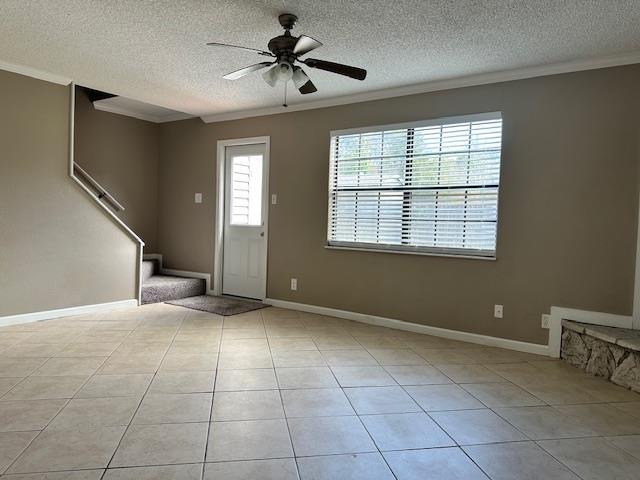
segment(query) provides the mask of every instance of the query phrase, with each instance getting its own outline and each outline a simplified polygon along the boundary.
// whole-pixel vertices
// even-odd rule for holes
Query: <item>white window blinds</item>
[[[262,225],[261,213],[262,206],[261,202],[262,196],[262,169],[263,159],[262,155],[254,155],[248,156],[242,155],[240,156],[233,156],[231,160],[231,213],[230,224],[236,226],[258,226]]]
[[[328,242],[332,246],[495,257],[502,128],[502,121],[499,112],[369,129],[332,132],[329,187],[329,211]]]

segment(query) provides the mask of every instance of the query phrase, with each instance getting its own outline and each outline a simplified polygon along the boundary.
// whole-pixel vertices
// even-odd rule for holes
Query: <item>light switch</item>
[[[276,205],[277,203],[277,196],[276,194],[272,194],[271,197],[271,203],[272,205]]]
[[[195,193],[195,203],[198,204],[202,203],[202,193]]]

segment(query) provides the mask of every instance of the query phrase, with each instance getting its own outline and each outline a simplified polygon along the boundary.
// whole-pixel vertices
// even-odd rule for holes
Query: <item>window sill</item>
[[[472,255],[456,254],[440,253],[420,251],[411,251],[387,249],[367,248],[330,245],[325,245],[325,249],[332,250],[359,251],[357,252],[377,253],[398,254],[411,255],[426,256],[450,258],[474,260],[496,261],[498,259],[494,256],[490,257],[486,256]]]

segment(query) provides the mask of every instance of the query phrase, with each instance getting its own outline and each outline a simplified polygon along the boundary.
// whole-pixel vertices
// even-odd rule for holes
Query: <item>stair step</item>
[[[152,275],[143,281],[142,290],[142,303],[144,304],[161,302],[206,294],[206,283],[204,279],[182,277],[163,275]]]
[[[142,280],[143,284],[152,276],[158,272],[158,260],[144,260],[142,263]]]

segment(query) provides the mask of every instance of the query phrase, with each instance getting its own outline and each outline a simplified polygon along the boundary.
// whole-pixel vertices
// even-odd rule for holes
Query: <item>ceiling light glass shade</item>
[[[266,83],[270,85],[271,87],[275,87],[276,84],[278,80],[276,73],[276,70],[277,66],[274,66],[262,74],[262,76]]]
[[[264,80],[272,87],[274,87],[278,81],[287,82],[292,78],[293,72],[293,67],[289,63],[285,62],[281,62],[274,66],[268,70],[262,75]]]
[[[273,68],[276,72],[277,79],[281,81],[286,82],[292,78],[293,70],[292,66],[286,62],[280,62]]]
[[[308,82],[309,82],[309,78],[301,68],[296,66],[295,68],[294,66],[293,72],[292,79],[295,85],[298,90],[300,88]]]

